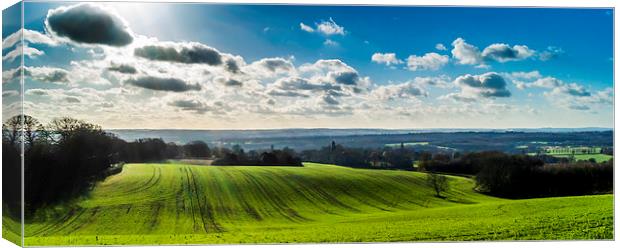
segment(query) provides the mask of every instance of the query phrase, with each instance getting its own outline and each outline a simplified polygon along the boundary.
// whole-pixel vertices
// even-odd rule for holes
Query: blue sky
[[[594,126],[611,127],[613,123],[613,9],[595,9],[332,6],[169,4],[164,3],[136,4],[79,5],[56,3],[25,3],[25,28],[51,39],[26,41],[28,46],[40,52],[26,56],[26,64],[36,75],[27,78],[26,99],[33,112],[45,120],[55,118],[41,106],[50,100],[60,100],[61,104],[49,107],[113,128],[207,128],[350,127],[419,128],[444,127],[571,127]],[[104,41],[85,42],[79,38],[53,31],[63,23],[45,25],[49,10],[59,15],[76,13],[89,18],[88,14],[110,14],[117,25],[109,28],[133,36],[132,42],[121,46],[108,44]],[[146,46],[174,49],[179,52],[204,47],[217,50],[221,58],[236,61],[240,72],[223,71],[221,65],[156,56],[139,56],[137,51]],[[44,76],[55,70],[68,74],[57,83]],[[188,120],[183,124],[172,121],[150,122],[165,115]],[[137,73],[120,73],[117,65],[135,67]],[[107,113],[104,117],[91,113],[96,106],[113,106],[100,109]],[[18,60],[3,59],[4,68],[15,67]],[[135,121],[118,120],[128,113],[135,113]],[[133,103],[144,102],[142,109],[131,112]],[[340,76],[352,76],[349,81],[340,81]],[[177,79],[181,81],[157,81],[152,79]],[[12,50],[3,46],[4,57]],[[6,40],[12,33],[3,32]],[[173,88],[180,84],[191,87]]]

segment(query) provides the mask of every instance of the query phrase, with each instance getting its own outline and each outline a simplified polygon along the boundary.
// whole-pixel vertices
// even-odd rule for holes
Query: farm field
[[[127,164],[121,173],[110,177],[96,186],[90,195],[70,205],[39,212],[35,218],[26,225],[25,245],[83,245],[244,243],[335,242],[356,242],[441,240],[613,239],[613,195],[608,195],[512,200],[501,199],[480,194],[473,190],[474,180],[450,176],[451,189],[439,199],[425,183],[425,174],[416,172],[354,169],[330,165],[306,163],[304,167],[278,167],[204,166],[181,164]],[[3,228],[16,224],[5,218]]]
[[[592,158],[594,158],[595,159],[597,163],[605,162],[608,161],[613,158],[613,156],[605,154],[574,154],[576,155],[572,155],[573,156],[576,161],[584,160],[588,160]],[[563,154],[555,154],[551,156],[558,157],[570,157],[571,155]]]

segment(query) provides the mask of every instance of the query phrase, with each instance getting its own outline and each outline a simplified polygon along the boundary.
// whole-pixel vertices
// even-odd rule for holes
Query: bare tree
[[[438,173],[429,172],[426,179],[429,186],[432,187],[435,192],[435,196],[440,197],[441,197],[441,193],[447,191],[449,187],[448,177],[444,175],[436,174]]]

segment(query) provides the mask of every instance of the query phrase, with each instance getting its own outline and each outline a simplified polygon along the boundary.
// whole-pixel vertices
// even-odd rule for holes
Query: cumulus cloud
[[[42,44],[50,46],[54,46],[58,45],[58,42],[49,36],[34,30],[24,29],[20,29],[20,30],[6,37],[2,42],[2,50],[10,48],[21,42],[22,34],[23,32],[23,38],[26,43],[35,44]]]
[[[230,72],[235,73],[236,73],[240,72],[240,68],[238,64],[235,60],[231,59],[228,59],[225,63],[225,69]]]
[[[321,59],[312,64],[307,64],[303,65],[298,69],[303,73],[310,73],[313,81],[324,83],[329,83],[353,86],[359,86],[366,87],[369,83],[369,78],[360,76],[356,70],[340,60],[336,59],[325,60]]]
[[[221,65],[222,63],[222,54],[216,49],[203,44],[193,42],[195,43],[163,43],[160,45],[148,45],[136,48],[134,51],[135,56],[145,58],[151,60],[174,62],[191,64],[195,63],[206,64],[214,66]]]
[[[578,84],[574,83],[566,83],[559,79],[552,77],[541,77],[543,78],[538,78],[534,81],[528,83],[519,81],[513,81],[518,89],[523,89],[536,87],[537,88],[551,89],[550,94],[565,94],[573,96],[589,96],[592,94],[586,88]]]
[[[447,64],[449,59],[447,55],[442,55],[435,53],[428,53],[422,56],[410,55],[407,60],[407,65],[410,71],[424,70],[437,70],[446,64]]]
[[[326,46],[335,46],[339,45],[339,43],[330,39],[327,39],[322,43]]]
[[[506,82],[502,76],[494,72],[490,72],[479,75],[472,75],[468,74],[457,77],[454,81],[455,85],[461,88],[461,91],[457,93],[450,93],[439,98],[444,99],[453,99],[458,101],[471,102],[481,98],[511,97],[511,92],[506,88],[507,86]]]
[[[441,51],[445,51],[448,49],[441,43],[437,43],[435,46],[436,49]]]
[[[408,99],[408,98],[421,96],[425,97],[428,96],[428,92],[419,87],[418,83],[414,81],[410,81],[405,83],[397,84],[383,85],[376,88],[371,92],[371,96],[377,99],[382,100]]]
[[[21,57],[22,53],[26,57],[34,58],[45,54],[44,52],[35,48],[29,47],[28,45],[24,45],[21,47],[17,47],[13,50],[9,52],[5,55],[2,58],[3,61],[7,61],[10,62],[14,61],[16,58]]]
[[[3,91],[2,92],[2,96],[3,98],[7,97],[18,96],[19,94],[20,93],[16,90],[5,90]]]
[[[534,71],[526,72],[514,72],[509,75],[511,78],[521,80],[525,80],[538,79],[542,77],[542,76],[539,71],[535,70]]]
[[[210,106],[206,103],[202,101],[195,99],[177,99],[179,100],[174,100],[168,103],[169,106],[177,107],[178,108],[185,111],[192,111],[199,114],[204,114],[204,113],[212,110],[212,107]]]
[[[315,32],[327,36],[339,35],[344,36],[346,33],[345,28],[339,25],[330,17],[328,21],[323,21],[316,23],[314,28],[301,22],[300,25],[300,29],[306,32],[313,33]],[[335,41],[327,39],[324,43],[326,45],[338,45]]]
[[[135,74],[137,73],[137,69],[133,66],[124,64],[119,64],[121,65],[113,65],[109,67],[108,68],[109,71],[113,71],[125,74]]]
[[[340,103],[334,96],[327,94],[326,94],[322,96],[322,98],[323,102],[329,105],[339,105]]]
[[[511,46],[507,44],[499,43],[488,45],[481,53],[478,47],[467,43],[464,39],[459,37],[452,44],[453,48],[451,52],[453,57],[456,59],[459,64],[468,65],[475,65],[485,67],[485,62],[496,61],[502,63],[527,59],[535,55],[537,52],[524,45],[517,45]]]
[[[243,86],[243,84],[242,82],[235,79],[222,77],[219,77],[215,79],[215,81],[223,85],[228,86],[238,87]]]
[[[144,76],[142,77],[127,79],[124,83],[147,89],[158,91],[182,92],[189,91],[196,91],[201,89],[201,86],[196,84],[190,84],[180,79],[174,78],[163,78],[151,76]]]
[[[374,53],[371,58],[371,61],[380,64],[384,64],[388,66],[392,65],[401,64],[403,63],[403,61],[397,58],[395,53]]]
[[[411,81],[414,83],[419,86],[428,86],[440,88],[451,88],[455,85],[449,81],[451,81],[451,79],[449,76],[445,75],[439,75],[441,76],[429,77],[416,77]]]
[[[291,61],[288,60],[283,58],[275,57],[277,58],[264,58],[258,61],[252,63],[252,65],[263,68],[264,69],[272,73],[285,72],[289,72],[294,70],[294,66]]]
[[[315,31],[313,28],[307,25],[302,22],[301,24],[300,22],[300,29],[304,31],[309,32],[311,33]]]
[[[541,61],[545,61],[557,58],[558,57],[564,53],[563,49],[554,46],[550,46],[544,51],[543,51],[539,54],[539,58]]]
[[[77,43],[90,44],[100,44],[112,46],[124,46],[132,43],[133,37],[123,19],[109,10],[97,5],[89,4],[80,4],[72,6],[53,9],[48,12],[45,22],[47,30],[56,36],[66,38]]]
[[[458,38],[452,42],[453,48],[451,52],[454,59],[455,58],[459,64],[470,65],[477,65],[483,63],[482,57],[478,48],[477,47],[467,43],[463,38]]]
[[[309,95],[302,93],[290,90],[283,90],[273,89],[269,91],[268,90],[268,94],[272,96],[291,97],[298,97],[305,98],[309,97]]]
[[[530,49],[526,46],[522,45],[516,45],[512,47],[506,44],[500,43],[490,45],[483,50],[481,55],[485,59],[489,60],[493,60],[504,63],[502,62],[521,60],[528,58],[534,55],[535,51]]]
[[[316,29],[318,32],[328,36],[333,35],[345,35],[345,31],[343,26],[338,25],[330,16],[329,21],[321,21],[318,25],[317,23]]]
[[[336,90],[340,91],[342,88],[339,86],[331,84],[325,84],[313,83],[306,79],[298,77],[291,77],[287,78],[282,78],[277,80],[274,84],[274,86],[280,89],[285,90],[304,90],[315,91],[319,90],[321,91]]]

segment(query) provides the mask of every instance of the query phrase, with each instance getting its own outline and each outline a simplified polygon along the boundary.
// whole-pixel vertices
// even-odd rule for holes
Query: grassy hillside
[[[36,219],[26,225],[26,245],[145,244],[317,242],[510,239],[613,239],[613,200],[611,195],[520,200],[505,200],[478,194],[472,190],[474,183],[470,179],[451,177],[451,188],[445,199],[434,197],[432,190],[425,185],[425,174],[414,172],[366,170],[308,163],[303,167],[225,167],[172,164],[129,164],[120,174],[113,176],[96,186],[91,195],[71,205],[39,213]]]

